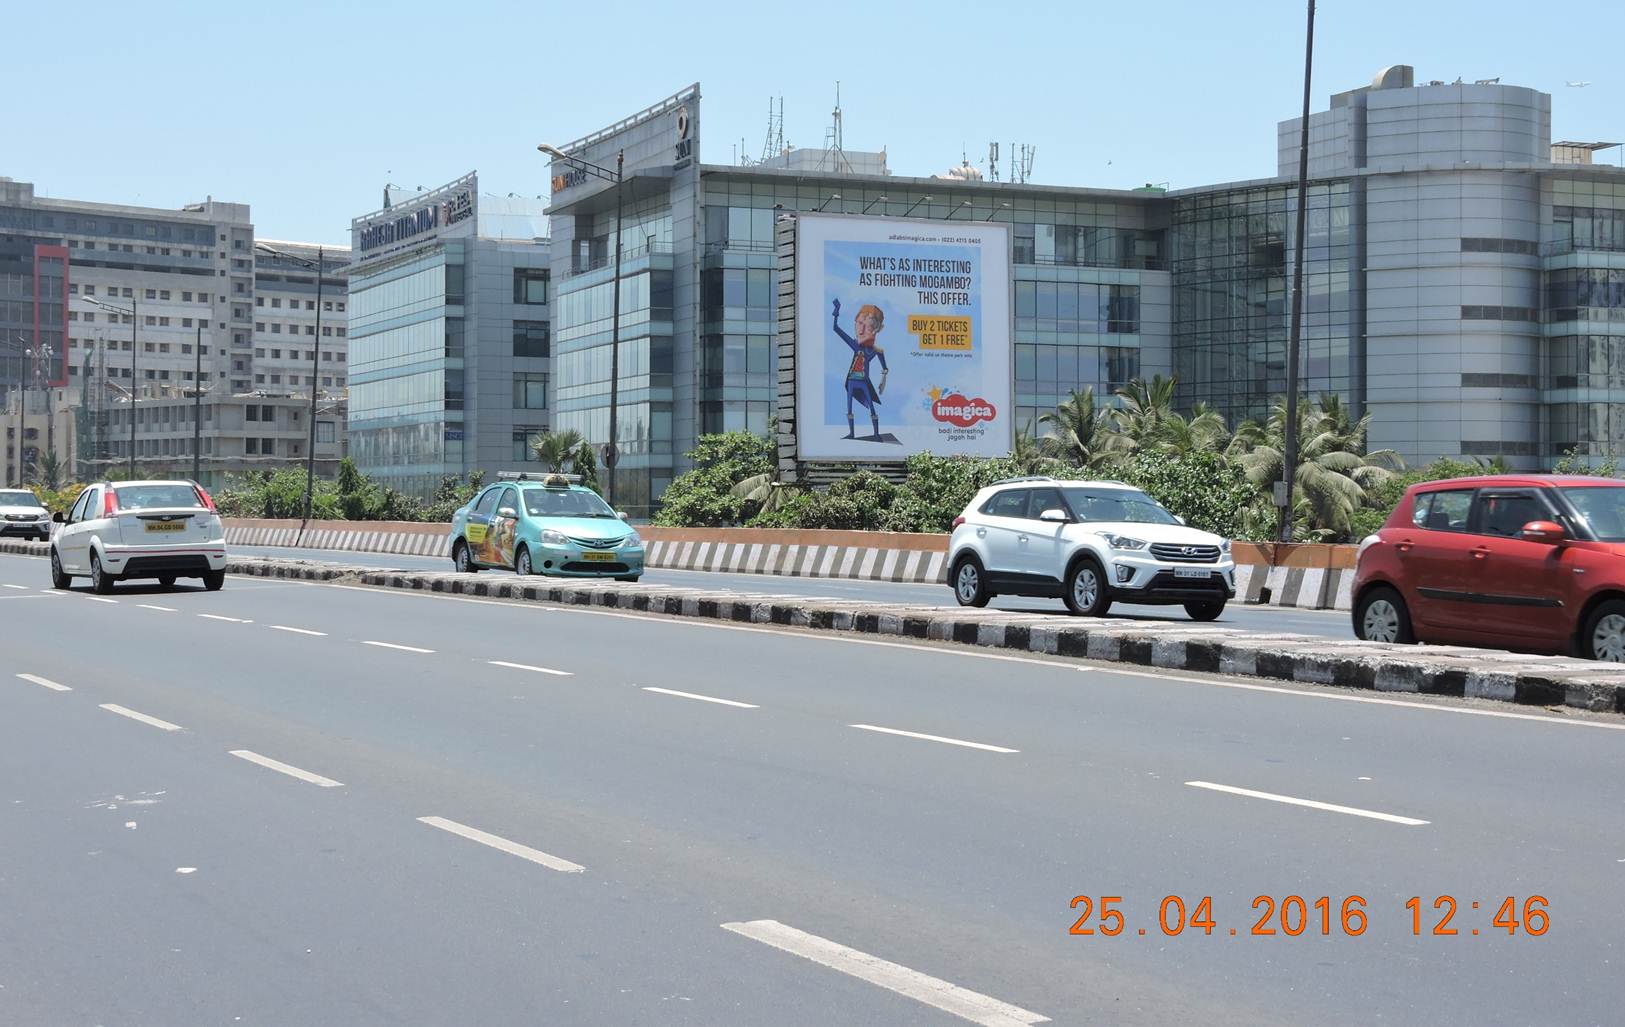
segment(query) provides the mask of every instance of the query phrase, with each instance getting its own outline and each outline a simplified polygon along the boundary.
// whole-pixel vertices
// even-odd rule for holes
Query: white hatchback
[[[88,577],[95,592],[106,594],[117,580],[137,578],[154,579],[167,588],[179,577],[201,578],[209,590],[221,589],[225,576],[226,552],[223,525],[207,492],[191,481],[103,482],[87,486],[67,515],[56,515],[61,524],[53,539],[50,556],[53,587],[68,588],[74,576]]]
[[[1061,598],[1073,613],[1103,617],[1114,602],[1155,605],[1182,605],[1189,616],[1200,621],[1215,620],[1235,593],[1230,540],[1187,526],[1141,490],[1116,481],[1071,481],[1037,477],[1005,480],[981,490],[955,522],[949,544],[949,582],[962,606],[983,606],[996,594]]]

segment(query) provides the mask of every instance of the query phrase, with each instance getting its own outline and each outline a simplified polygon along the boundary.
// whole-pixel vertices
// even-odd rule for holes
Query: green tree
[[[54,491],[60,489],[65,482],[67,468],[54,451],[45,450],[36,458],[31,467],[30,480],[32,484]]]
[[[701,435],[687,457],[695,465],[672,480],[662,496],[661,509],[653,521],[660,525],[693,526],[717,526],[741,524],[759,513],[759,504],[733,492],[735,487],[747,479],[774,473],[775,447],[771,440],[744,431]]]
[[[1103,468],[1114,464],[1126,451],[1125,438],[1116,431],[1114,415],[1110,408],[1097,405],[1093,387],[1087,387],[1081,392],[1075,391],[1052,412],[1041,416],[1040,423],[1054,427],[1052,433],[1044,439],[1049,453],[1062,462],[1084,468]]]
[[[590,442],[583,439],[570,457],[572,471],[581,477],[581,484],[597,492],[601,492],[597,456]]]
[[[1124,441],[1125,447],[1135,449],[1156,448],[1163,438],[1167,423],[1174,415],[1173,406],[1178,379],[1157,374],[1148,382],[1138,377],[1132,379],[1122,388],[1114,392],[1120,403],[1112,415],[1114,425]]]
[[[1244,469],[1212,451],[1195,451],[1179,456],[1164,452],[1141,452],[1120,466],[1117,473],[1122,480],[1141,489],[1191,526],[1229,538],[1246,538],[1246,513],[1259,499],[1259,490],[1249,479]]]
[[[559,432],[543,432],[531,437],[530,447],[547,470],[554,473],[564,473],[567,464],[573,461],[585,441],[580,432],[572,429]]]

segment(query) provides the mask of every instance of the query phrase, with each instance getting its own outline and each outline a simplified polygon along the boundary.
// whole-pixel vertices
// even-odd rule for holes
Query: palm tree
[[[63,487],[66,467],[54,451],[45,451],[37,457],[32,468],[33,484],[55,491]]]
[[[1093,388],[1087,387],[1081,392],[1075,391],[1052,412],[1041,416],[1040,423],[1055,426],[1055,431],[1043,439],[1043,444],[1050,454],[1074,466],[1089,469],[1105,466],[1114,462],[1123,451],[1123,439],[1115,429],[1113,413],[1109,408],[1097,406]]]
[[[771,471],[745,478],[731,487],[730,494],[754,505],[759,513],[771,515],[803,491],[798,486],[784,484],[780,479],[780,470],[776,467]]]
[[[1168,413],[1151,448],[1177,456],[1194,452],[1210,452],[1223,453],[1229,444],[1230,434],[1220,413],[1202,402],[1197,402],[1189,417],[1176,413]]]
[[[531,437],[530,446],[540,460],[551,472],[562,473],[567,463],[573,462],[573,458],[585,441],[580,432],[572,429],[560,432],[544,432]]]
[[[1405,465],[1393,450],[1364,453],[1364,443],[1370,420],[1370,414],[1351,424],[1344,406],[1333,397],[1323,397],[1319,405],[1300,400],[1298,407],[1298,465],[1295,472],[1294,511],[1307,508],[1306,528],[1346,536],[1352,531],[1351,515],[1366,502],[1368,489],[1388,480]],[[1277,398],[1265,423],[1249,420],[1239,427],[1229,448],[1251,481],[1263,490],[1284,478],[1285,429],[1287,414],[1285,398]]]
[[[1173,408],[1177,379],[1156,374],[1149,383],[1138,377],[1132,379],[1114,394],[1121,402],[1113,417],[1117,429],[1133,449],[1155,449],[1160,442],[1166,425],[1174,415]]]
[[[1043,474],[1053,470],[1057,461],[1046,453],[1045,439],[1040,438],[1036,432],[1034,424],[1030,419],[1026,426],[1015,435],[1010,459],[1020,474],[1027,475]]]

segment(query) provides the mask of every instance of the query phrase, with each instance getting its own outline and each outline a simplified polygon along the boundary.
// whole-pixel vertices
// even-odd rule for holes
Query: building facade
[[[766,432],[776,409],[774,220],[779,213],[801,211],[1010,222],[1014,231],[1016,423],[1025,428],[1077,389],[1108,394],[1134,376],[1178,375],[1180,405],[1207,404],[1231,422],[1262,417],[1285,391],[1295,222],[1298,120],[1278,124],[1279,164],[1274,178],[1185,189],[1106,190],[981,181],[963,168],[940,179],[890,176],[882,154],[797,151],[748,167],[700,163],[700,90],[697,84],[561,149],[605,168],[624,153],[619,433],[621,506],[648,514],[700,433],[738,429]],[[1356,416],[1371,413],[1370,445],[1421,463],[1439,456],[1503,458],[1519,469],[1546,466],[1569,450],[1597,461],[1625,450],[1625,173],[1590,161],[1601,144],[1551,143],[1549,95],[1500,82],[1415,84],[1411,68],[1395,65],[1368,86],[1340,93],[1311,118],[1300,389],[1339,397]],[[606,442],[616,186],[567,159],[553,163],[552,268],[557,290],[555,422]]]
[[[0,357],[0,390],[52,385],[54,405],[70,420],[70,431],[55,433],[57,457],[81,480],[112,471],[128,459],[128,404],[186,405],[200,388],[207,408],[259,405],[263,396],[301,396],[308,412],[310,377],[321,379],[319,405],[342,411],[345,385],[345,284],[341,271],[349,252],[341,247],[327,249],[321,334],[315,334],[314,275],[309,269],[259,251],[248,205],[210,200],[174,210],[41,197],[29,183],[0,178]],[[310,443],[246,432],[205,441],[205,453],[232,459],[204,460],[204,478],[213,485],[246,454],[257,468],[303,465]],[[190,428],[181,453],[173,440],[140,438],[146,415],[137,409],[137,456],[151,468],[190,472]],[[286,304],[273,324],[301,340],[297,345],[261,345],[258,315],[269,303]],[[314,245],[278,242],[277,247],[296,258],[315,259]],[[335,434],[330,446],[342,453],[344,418],[330,413],[325,419]],[[243,418],[205,416],[206,426],[220,433]],[[312,355],[321,361],[311,373]]]
[[[351,454],[361,470],[406,493],[428,497],[445,476],[499,468],[534,459],[528,440],[550,427],[548,406],[551,340],[549,247],[541,203],[513,197],[480,196],[475,173],[447,185],[355,219],[352,224],[353,261],[349,271],[349,425]]]

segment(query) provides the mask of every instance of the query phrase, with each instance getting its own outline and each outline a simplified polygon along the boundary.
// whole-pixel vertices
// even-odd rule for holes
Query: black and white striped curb
[[[1279,633],[1250,632],[1216,626],[1110,618],[1097,619],[767,595],[656,585],[574,581],[540,577],[522,579],[510,574],[399,571],[295,560],[229,559],[227,571],[235,575],[357,584],[414,591],[612,609],[684,617],[964,644],[1183,671],[1247,676],[1399,694],[1412,693],[1483,699],[1526,705],[1625,713],[1625,665],[1449,646],[1403,646]],[[49,548],[43,543],[4,542],[0,552],[45,556]]]

